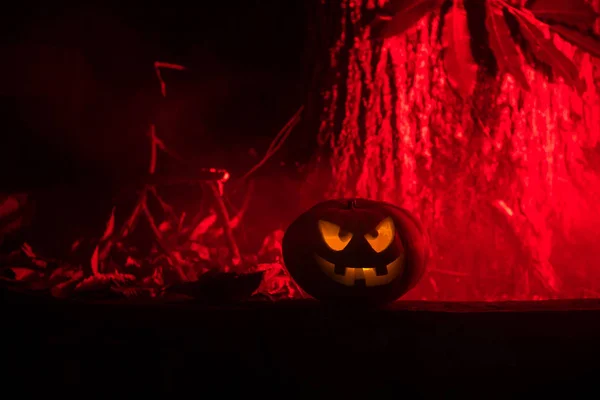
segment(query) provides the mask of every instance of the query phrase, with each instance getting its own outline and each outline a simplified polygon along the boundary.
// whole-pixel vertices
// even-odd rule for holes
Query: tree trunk
[[[575,248],[585,240],[598,244],[591,221],[600,222],[597,208],[599,191],[598,170],[591,169],[588,155],[598,156],[600,133],[600,62],[557,38],[559,48],[569,57],[576,59],[589,90],[582,96],[566,85],[551,80],[528,66],[525,70],[532,89],[529,93],[521,90],[511,76],[506,74],[493,78],[480,71],[475,94],[466,102],[452,90],[446,79],[438,37],[440,19],[437,14],[421,20],[415,28],[403,35],[380,41],[371,39],[366,22],[386,0],[340,0],[336,2],[322,1],[321,11],[330,25],[321,32],[335,32],[330,47],[327,75],[322,93],[323,109],[318,143],[328,155],[328,197],[357,196],[383,200],[405,207],[419,216],[427,227],[432,240],[434,256],[428,273],[411,297],[434,299],[477,300],[580,296],[582,288],[594,290],[598,280],[585,266],[600,261],[590,250],[583,254]],[[594,0],[596,10],[600,1]]]

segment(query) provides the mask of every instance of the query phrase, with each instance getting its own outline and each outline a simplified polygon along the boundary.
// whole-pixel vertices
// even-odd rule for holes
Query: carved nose
[[[356,265],[363,267],[369,268],[373,262],[373,256],[376,254],[368,243],[364,237],[356,237],[352,239],[355,241],[353,250],[356,255]]]

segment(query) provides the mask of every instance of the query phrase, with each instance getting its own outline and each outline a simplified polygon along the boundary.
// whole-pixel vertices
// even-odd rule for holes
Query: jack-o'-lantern
[[[369,305],[389,302],[398,298],[414,287],[423,274],[428,258],[428,241],[418,220],[406,210],[387,203],[363,199],[342,199],[326,201],[318,204],[299,216],[287,229],[282,242],[284,262],[292,278],[309,294],[319,300]]]

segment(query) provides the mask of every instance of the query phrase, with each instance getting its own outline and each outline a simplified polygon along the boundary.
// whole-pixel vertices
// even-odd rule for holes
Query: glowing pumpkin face
[[[395,300],[415,285],[423,273],[426,261],[426,239],[417,220],[405,210],[386,203],[360,199],[326,201],[317,205],[300,216],[287,230],[283,240],[283,255],[286,266],[291,275],[302,288],[317,299],[336,301],[349,301],[370,304]]]

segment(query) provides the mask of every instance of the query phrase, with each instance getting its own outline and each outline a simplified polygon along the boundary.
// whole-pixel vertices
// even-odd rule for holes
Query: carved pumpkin
[[[428,252],[428,242],[418,220],[407,211],[387,203],[363,199],[342,199],[322,202],[311,208],[295,220],[287,229],[282,244],[285,265],[293,279],[308,293],[319,300],[365,304],[379,304],[395,300],[414,287],[424,273]]]

